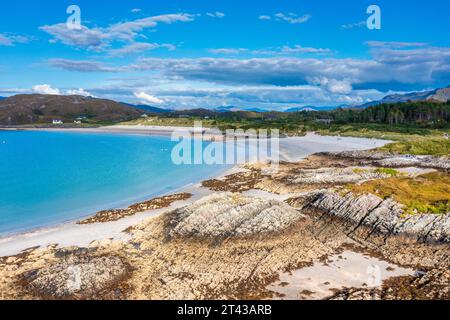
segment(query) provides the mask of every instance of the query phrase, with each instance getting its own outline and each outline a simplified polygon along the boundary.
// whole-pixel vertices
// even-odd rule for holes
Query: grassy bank
[[[450,139],[446,138],[450,135],[450,130],[446,129],[427,129],[416,127],[395,126],[366,124],[351,125],[335,125],[317,130],[320,134],[327,135],[336,135],[358,137],[386,139],[394,142],[378,149],[384,151],[399,154],[428,155],[443,156],[450,156]]]
[[[385,179],[369,181],[359,185],[351,185],[346,188],[355,194],[363,194],[370,193],[382,198],[392,198],[399,203],[404,205],[406,214],[428,213],[435,214],[445,214],[450,211],[450,174],[442,172],[436,172],[414,177],[409,177],[398,175]]]

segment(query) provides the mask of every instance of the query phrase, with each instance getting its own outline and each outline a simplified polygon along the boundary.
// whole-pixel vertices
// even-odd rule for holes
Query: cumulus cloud
[[[85,72],[117,72],[118,76],[116,86],[88,91],[98,94],[119,95],[123,97],[138,97],[148,103],[159,103],[164,106],[174,108],[178,106],[204,107],[224,104],[233,105],[243,105],[247,102],[253,106],[276,108],[305,103],[318,105],[357,104],[381,98],[390,90],[397,91],[409,91],[427,87],[447,86],[450,81],[450,48],[407,43],[369,43],[371,58],[362,59],[318,57],[310,58],[275,56],[264,58],[201,58],[179,59],[143,58],[126,65],[111,67],[95,61],[76,61],[64,60],[52,61],[53,65],[68,70],[75,70]],[[284,50],[311,51],[322,51],[300,46],[295,46]],[[121,78],[120,73],[134,73],[139,80]],[[224,53],[234,53],[237,51],[218,51]]]
[[[258,17],[260,20],[271,20],[271,16],[266,15],[262,15]]]
[[[183,13],[178,14],[170,14],[155,16],[124,22],[114,24],[104,28],[96,27],[90,28],[83,25],[78,29],[69,29],[65,23],[61,23],[52,25],[45,25],[39,28],[52,36],[51,42],[60,42],[66,45],[96,51],[103,51],[108,48],[114,43],[118,41],[134,42],[143,30],[157,27],[160,23],[167,24],[171,24],[179,22],[189,22],[194,20],[194,15]]]
[[[125,87],[122,82],[105,88],[97,89],[98,93],[103,95],[107,94],[111,98],[128,99],[129,94],[135,86],[139,89],[133,92],[147,92],[144,90],[152,90],[152,93],[160,97],[164,97],[163,107],[174,109],[193,108],[207,108],[216,107],[224,105],[230,105],[246,107],[257,107],[274,110],[282,110],[289,107],[303,105],[328,106],[347,104],[358,104],[381,98],[386,94],[375,90],[354,90],[348,94],[331,92],[325,87],[311,85],[295,86],[287,86],[283,87],[270,85],[254,86],[246,86],[216,85],[212,87],[205,83],[200,82],[182,83],[173,83],[169,86],[145,86],[145,81],[133,81],[126,81]]]
[[[148,28],[153,28],[157,26],[161,23],[167,24],[171,24],[179,22],[190,22],[194,20],[194,15],[183,13],[179,14],[169,14],[149,17],[128,22],[120,23],[115,24],[106,29],[105,32],[109,37],[130,41],[134,40],[137,37],[138,33]]]
[[[354,87],[368,89],[372,88],[380,89],[389,84],[396,90],[395,85],[429,84],[450,82],[450,48],[442,47],[421,47],[412,49],[371,48],[372,59],[305,58],[289,57],[251,58],[252,59],[224,58],[169,59],[149,58],[142,58],[131,64],[119,67],[109,67],[94,61],[78,61],[58,59],[49,61],[52,66],[62,68],[66,70],[86,72],[159,72],[161,77],[245,85],[257,84],[262,85],[267,84],[281,86],[310,84],[312,79],[324,78],[339,81],[344,81]],[[295,49],[307,51],[320,51],[302,47]],[[237,51],[218,51],[224,53],[234,53]]]
[[[111,38],[109,34],[101,29],[95,28],[91,29],[85,26],[82,26],[78,29],[69,29],[65,23],[61,23],[53,25],[46,25],[39,28],[54,37],[49,41],[53,43],[60,42],[66,45],[93,50],[97,50],[104,49],[107,45]]]
[[[82,88],[78,88],[80,89],[67,90],[66,94],[69,95],[75,95],[89,97],[95,97],[94,95]]]
[[[164,101],[154,96],[141,91],[142,92],[135,92],[134,95],[136,98],[141,99],[141,100],[143,103],[160,104],[164,102]]]
[[[331,93],[343,94],[347,94],[351,93],[353,89],[351,84],[349,81],[345,80],[341,80],[331,79],[321,76],[322,77],[310,77],[308,80],[311,84],[319,86],[326,89],[327,90]]]
[[[130,11],[133,13],[138,13],[142,11],[142,10],[138,8],[135,8]]]
[[[354,87],[380,89],[390,83],[395,90],[396,85],[430,84],[450,82],[450,48],[444,47],[422,47],[418,48],[397,50],[385,48],[375,48],[371,50],[373,59],[355,59],[278,57],[243,59],[215,58],[181,59],[141,59],[132,66],[133,70],[151,71],[158,71],[167,76],[180,77],[185,79],[238,84],[270,84],[282,86],[309,84],[311,79],[322,77],[339,81],[345,81]]]
[[[342,81],[332,80],[328,82],[327,87],[330,92],[335,93],[344,94],[348,94],[352,92],[352,88],[351,84],[346,81]]]
[[[40,85],[36,85],[32,87],[33,92],[40,94],[53,95],[59,95],[61,94],[59,89],[51,87],[51,86],[47,84],[44,84]]]
[[[218,58],[178,59],[161,59],[147,58],[141,59],[131,67],[135,70],[146,71],[159,71],[168,76],[176,76],[186,79],[239,84],[269,84],[282,86],[287,85],[298,85],[307,84],[310,77],[322,77],[339,80],[349,78],[357,82],[365,81],[364,77],[370,75],[370,70],[376,66],[376,62],[363,60],[340,59],[284,58],[275,58],[232,59]]]

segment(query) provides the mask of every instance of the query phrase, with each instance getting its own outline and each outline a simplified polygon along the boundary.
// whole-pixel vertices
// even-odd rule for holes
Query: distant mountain
[[[244,111],[262,113],[267,112],[269,111],[264,109],[253,107],[243,107],[227,106],[223,106],[221,107],[215,108],[214,110],[218,112],[233,112]]]
[[[419,92],[415,92],[404,94],[397,94],[389,95],[380,100],[367,103],[356,107],[357,108],[365,108],[382,104],[387,103],[393,103],[413,101],[427,101],[447,102],[450,98],[450,86],[445,88]]]
[[[126,121],[139,118],[145,112],[114,101],[89,97],[77,96],[48,95],[32,94],[23,94],[7,98],[0,101],[0,125],[17,125],[43,123],[50,123],[54,120],[61,120],[64,122],[72,122],[78,118],[81,117],[94,121],[113,122]]]
[[[158,114],[169,113],[173,111],[171,110],[165,109],[151,106],[147,105],[137,105],[126,103],[121,103],[123,104],[139,110],[141,110],[148,113]]]
[[[309,106],[305,106],[303,107],[297,107],[291,108],[284,110],[284,112],[289,113],[300,112],[305,111],[309,112],[314,111],[325,111],[337,109],[338,108],[343,106],[329,107],[319,107]]]
[[[449,87],[436,90],[434,94],[428,97],[427,100],[431,100],[441,102],[446,102],[450,100],[450,85]]]

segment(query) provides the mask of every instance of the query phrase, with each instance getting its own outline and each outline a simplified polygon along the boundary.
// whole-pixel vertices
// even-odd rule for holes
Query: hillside
[[[48,124],[55,120],[60,120],[71,123],[77,118],[82,117],[85,121],[93,123],[100,122],[115,122],[126,121],[138,118],[143,114],[143,111],[110,100],[98,99],[90,97],[74,96],[46,95],[32,94],[30,95],[17,95],[0,101],[0,125]]]
[[[436,90],[434,94],[427,98],[430,100],[441,102],[446,102],[450,100],[450,85],[449,87],[441,89]]]
[[[367,103],[356,107],[357,108],[365,108],[382,104],[395,103],[404,102],[425,101],[429,101],[442,102],[444,103],[450,100],[450,85],[449,87],[427,91],[413,92],[405,94],[395,94],[389,95],[380,100]]]
[[[170,111],[172,110],[160,108],[148,105],[138,104],[138,105],[126,103],[122,102],[123,105],[129,106],[136,109],[141,110],[147,113],[152,114],[160,114],[172,112]]]

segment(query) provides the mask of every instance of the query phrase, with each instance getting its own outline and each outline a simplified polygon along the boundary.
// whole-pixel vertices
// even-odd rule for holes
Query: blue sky
[[[19,1],[3,3],[0,13],[0,96],[25,93],[79,94],[171,108],[216,107],[226,105],[283,110],[290,107],[307,105],[326,106],[361,103],[380,98],[389,93],[422,90],[450,85],[450,18],[450,2],[446,0],[419,1],[415,0],[378,1],[355,0],[339,1],[273,0],[251,1],[222,0],[82,1]],[[366,25],[368,5],[377,4],[381,10],[381,30],[369,30]],[[77,5],[81,10],[81,28],[74,30],[68,28],[66,8],[70,5]]]

